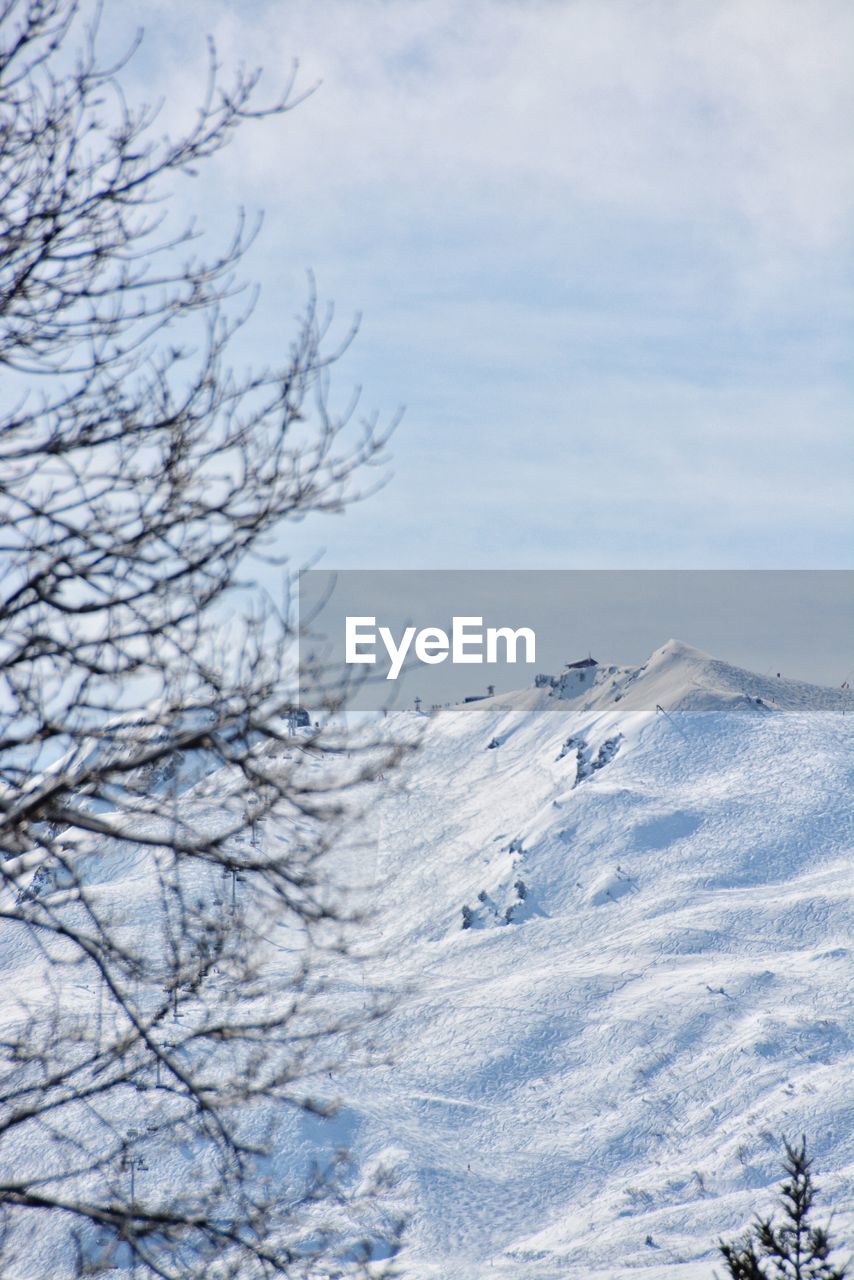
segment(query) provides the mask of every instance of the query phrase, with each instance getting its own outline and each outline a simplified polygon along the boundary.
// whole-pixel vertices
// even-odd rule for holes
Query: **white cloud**
[[[807,6],[794,0],[648,0],[582,0],[554,4],[502,3],[498,0],[439,0],[387,3],[365,0],[300,1],[257,7],[248,23],[246,7],[207,10],[222,50],[235,48],[264,64],[269,77],[298,53],[305,85],[322,78],[323,86],[286,129],[257,134],[230,160],[257,184],[290,202],[379,187],[385,200],[465,203],[502,197],[512,202],[526,185],[553,202],[563,200],[630,210],[634,216],[741,220],[743,231],[778,250],[827,247],[850,231],[854,192],[849,126],[854,110],[850,50],[854,45],[854,9],[843,0],[819,0]]]
[[[852,306],[850,253],[854,232],[854,164],[849,137],[854,111],[854,6],[843,0],[392,0],[272,0],[265,4],[147,0],[149,36],[136,72],[147,93],[165,93],[171,114],[189,112],[197,99],[206,30],[213,30],[223,60],[263,64],[271,91],[299,55],[303,87],[322,79],[321,88],[290,117],[247,129],[205,182],[201,210],[211,222],[242,202],[268,210],[263,242],[246,267],[265,287],[252,357],[272,356],[302,295],[304,264],[316,266],[322,293],[368,314],[352,367],[374,403],[411,406],[396,443],[397,479],[389,490],[346,521],[351,557],[419,559],[431,555],[412,512],[434,513],[438,561],[579,563],[716,565],[845,563],[851,395],[840,332]]]

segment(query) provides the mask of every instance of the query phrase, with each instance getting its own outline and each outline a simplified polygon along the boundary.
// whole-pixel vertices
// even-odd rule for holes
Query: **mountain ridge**
[[[780,1174],[779,1136],[807,1135],[821,1193],[819,1219],[835,1210],[834,1235],[850,1240],[854,1223],[851,1069],[851,882],[854,695],[744,670],[671,640],[639,667],[569,668],[535,687],[430,712],[397,712],[378,722],[392,740],[418,740],[418,750],[396,771],[365,786],[360,817],[328,855],[336,881],[349,885],[363,909],[360,970],[328,960],[328,999],[347,1017],[379,993],[392,1012],[369,1026],[370,1050],[323,1073],[319,1100],[338,1104],[331,1118],[287,1112],[267,1166],[286,1188],[346,1145],[359,1177],[381,1164],[398,1171],[392,1202],[410,1217],[400,1273],[408,1280],[630,1280],[708,1280],[716,1260],[715,1245],[773,1206]],[[123,928],[156,938],[160,913],[152,852],[95,838],[76,855],[90,891]],[[38,949],[21,936],[1,940],[2,1019],[15,1019],[15,984],[35,992],[42,970]],[[185,816],[214,825],[224,819],[230,783],[214,773],[175,799]],[[28,1253],[31,1277],[68,1275],[68,1237],[54,1219]],[[147,1159],[159,1185],[187,1176],[186,1155],[152,1139]],[[341,768],[340,751],[302,753],[298,733],[283,750],[318,775]],[[270,979],[286,985],[291,938],[281,929],[270,942]],[[301,832],[270,819],[257,839],[280,854]],[[227,908],[220,875],[208,867],[192,883]],[[126,1120],[145,1130],[149,1095],[141,1091],[128,1103]],[[97,992],[73,989],[74,1010],[95,1017]],[[12,1164],[42,1157],[13,1143],[4,1152]],[[193,1022],[193,993],[182,998],[187,1026]]]
[[[770,1199],[778,1177],[778,1137],[808,1133],[827,1200],[841,1215],[852,1195],[851,1115],[843,1092],[853,1033],[841,993],[851,973],[849,884],[852,829],[843,799],[851,781],[851,693],[750,673],[671,640],[638,669],[605,664],[555,677],[555,683],[422,716],[422,746],[397,789],[377,798],[377,937],[413,990],[382,1036],[401,1058],[384,1083],[390,1097],[360,1136],[376,1154],[378,1126],[402,1160],[413,1204],[412,1240],[404,1274],[420,1277],[609,1275],[709,1276],[718,1236],[741,1228]],[[390,732],[413,720],[400,712]]]

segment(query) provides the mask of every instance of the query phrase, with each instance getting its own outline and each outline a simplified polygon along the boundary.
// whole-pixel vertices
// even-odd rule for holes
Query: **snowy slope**
[[[779,1176],[779,1135],[807,1133],[821,1189],[820,1209],[836,1208],[835,1233],[854,1237],[851,1048],[852,736],[854,699],[850,693],[753,675],[671,641],[639,669],[608,666],[560,672],[537,687],[424,716],[402,712],[385,722],[392,737],[421,736],[421,748],[400,772],[374,784],[367,810],[368,836],[336,852],[338,876],[374,887],[363,977],[329,970],[334,996],[349,1010],[373,987],[395,994],[396,1010],[371,1029],[378,1065],[339,1072],[323,1084],[342,1104],[334,1121],[295,1117],[277,1140],[278,1176],[287,1187],[314,1156],[348,1144],[362,1167],[392,1159],[411,1224],[401,1270],[411,1280],[646,1276],[651,1280],[698,1280],[713,1275],[715,1242],[772,1205]],[[157,930],[152,862],[138,850],[92,851],[97,888],[128,930]],[[15,990],[35,981],[39,958],[21,942],[0,939],[0,1021],[11,1016]],[[45,1230],[30,1254],[32,1280],[63,1276],[61,1238]],[[164,1185],[190,1170],[181,1152],[154,1143],[148,1162]],[[127,1121],[145,1127],[148,1094],[141,1093]],[[95,1010],[95,994],[77,991],[75,1005]],[[263,839],[288,842],[292,833],[267,829]],[[284,937],[270,952],[281,971]],[[19,1151],[17,1161],[42,1160],[40,1153]]]
[[[395,1067],[339,1082],[353,1116],[356,1147],[365,1155],[389,1148],[398,1155],[412,1211],[406,1274],[415,1277],[562,1276],[710,1277],[718,1235],[732,1233],[772,1203],[779,1178],[779,1134],[808,1134],[825,1207],[835,1206],[837,1230],[852,1234],[851,951],[852,828],[850,806],[854,701],[850,694],[746,673],[671,641],[638,670],[612,667],[566,673],[551,685],[424,717],[423,747],[397,790],[377,789],[377,872],[384,882],[375,922],[389,959],[375,973],[408,982],[409,991],[383,1035],[398,1057]]]

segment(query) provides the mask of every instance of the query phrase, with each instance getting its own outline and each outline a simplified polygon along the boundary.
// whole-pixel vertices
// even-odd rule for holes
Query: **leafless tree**
[[[296,633],[289,601],[252,586],[251,561],[281,564],[282,529],[307,513],[339,511],[355,496],[355,474],[378,460],[386,435],[353,406],[336,416],[326,395],[329,370],[339,355],[310,297],[282,367],[240,375],[229,364],[236,334],[250,317],[234,273],[253,236],[243,219],[223,252],[205,257],[193,226],[170,231],[168,194],[250,120],[287,113],[297,100],[292,83],[274,104],[257,106],[257,74],[239,73],[226,85],[211,47],[208,87],[192,126],[177,138],[162,136],[156,110],[129,105],[121,89],[123,67],[99,59],[96,23],[71,0],[0,0],[0,952],[0,1273],[4,1278],[93,1274],[117,1268],[160,1277],[345,1276],[372,1252],[394,1254],[396,1231],[368,1174],[332,1163],[312,1175],[296,1155],[301,1127],[332,1110],[329,1074],[378,1010],[327,991],[329,973],[343,961],[359,913],[345,890],[344,847],[352,844],[361,791],[390,761],[393,749],[296,724],[292,653]]]

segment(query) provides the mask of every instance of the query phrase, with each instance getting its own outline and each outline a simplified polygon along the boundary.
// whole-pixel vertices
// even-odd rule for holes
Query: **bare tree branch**
[[[340,851],[355,848],[363,789],[402,749],[313,725],[296,705],[292,603],[251,585],[249,562],[284,565],[283,528],[308,514],[339,511],[371,489],[359,478],[380,460],[389,433],[353,399],[342,414],[329,405],[329,374],[355,332],[336,345],[312,289],[282,366],[237,374],[228,359],[254,305],[235,274],[260,225],[240,214],[230,243],[212,257],[201,255],[196,225],[169,231],[169,184],[219,152],[247,121],[287,114],[300,101],[293,74],[272,104],[257,106],[258,72],[239,72],[227,83],[211,43],[206,87],[193,124],[181,137],[157,137],[158,107],[128,103],[120,76],[138,41],[112,66],[98,59],[96,14],[86,27],[74,0],[4,0],[0,5],[0,687],[0,1194],[2,1273],[36,1275],[32,1256],[51,1256],[51,1280],[124,1266],[166,1280],[193,1277],[345,1275],[396,1249],[400,1224],[380,1211],[380,1183],[354,1174],[334,1152],[326,1171],[301,1170],[287,1154],[295,1117],[334,1112],[327,1072],[347,1054],[363,1054],[363,1028],[384,1011],[382,999],[346,1006],[332,979],[360,917]],[[344,691],[332,689],[317,718],[328,722],[343,705]]]

